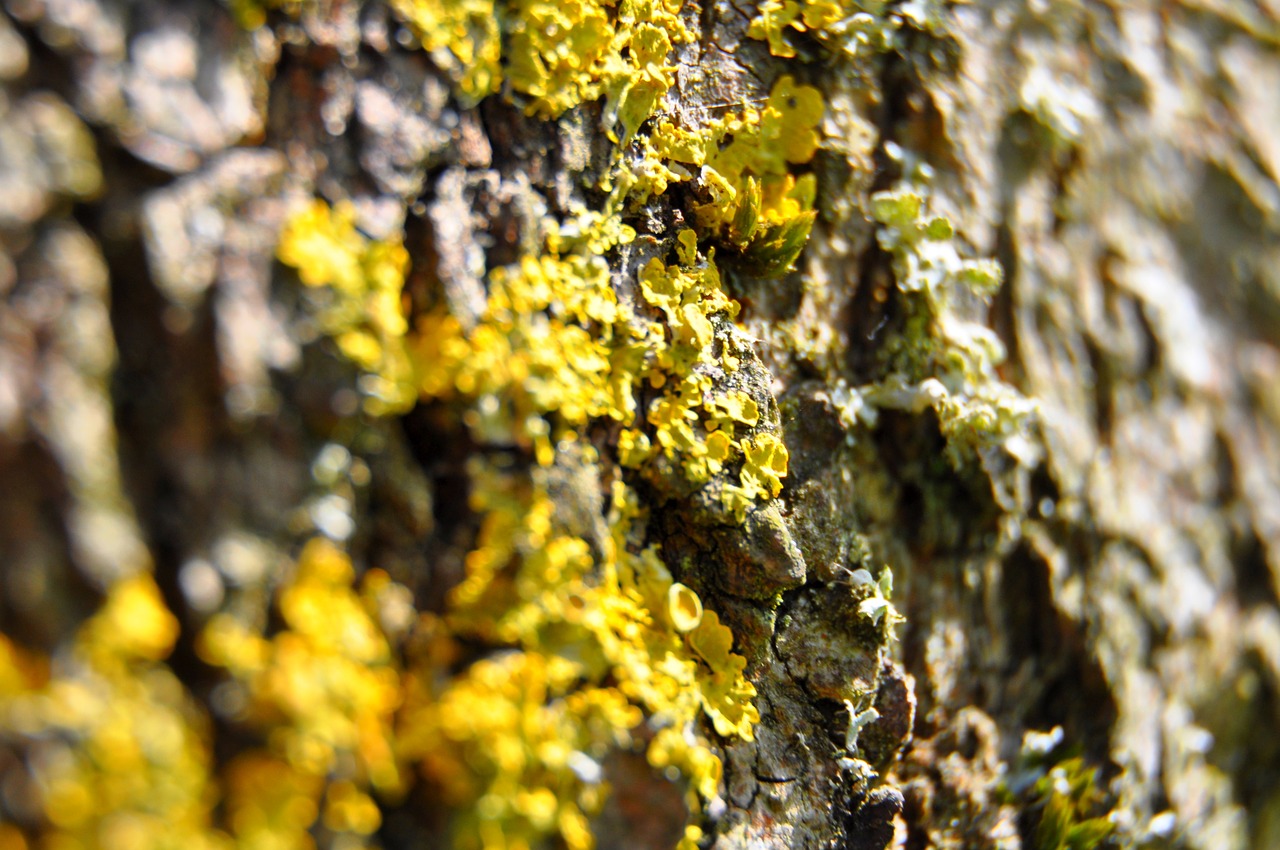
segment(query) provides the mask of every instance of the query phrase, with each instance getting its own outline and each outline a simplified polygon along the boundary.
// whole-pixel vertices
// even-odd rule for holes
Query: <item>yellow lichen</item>
[[[360,836],[375,822],[368,802],[401,786],[373,778],[415,762],[456,809],[455,842],[487,850],[533,845],[551,836],[572,849],[592,846],[586,820],[601,802],[600,760],[610,748],[630,746],[632,728],[646,722],[654,733],[646,755],[655,769],[675,769],[688,780],[688,802],[695,815],[720,792],[721,765],[705,734],[751,739],[759,716],[732,633],[692,589],[674,581],[655,545],[645,543],[645,511],[633,490],[616,479],[605,541],[569,529],[550,492],[550,469],[620,465],[654,481],[675,471],[695,487],[709,485],[739,522],[751,507],[779,495],[787,451],[763,420],[761,391],[739,378],[731,389],[717,384],[743,362],[726,348],[738,306],[724,291],[716,250],[764,276],[790,269],[814,222],[815,180],[794,170],[814,157],[823,105],[817,91],[782,76],[763,105],[744,106],[698,128],[651,119],[674,82],[673,46],[689,40],[678,0],[476,0],[459,4],[398,0],[393,4],[468,104],[502,88],[528,114],[553,118],[585,102],[604,98],[604,124],[619,146],[599,188],[608,195],[601,209],[572,208],[563,219],[544,221],[542,249],[488,273],[484,310],[464,321],[440,308],[398,323],[377,319],[372,291],[399,307],[404,268],[393,244],[372,243],[355,230],[352,209],[315,204],[289,224],[278,254],[308,286],[328,288],[337,306],[320,304],[320,322],[349,360],[393,389],[382,413],[418,400],[451,410],[486,454],[470,464],[470,506],[479,528],[443,614],[418,623],[428,649],[401,668],[389,659],[344,555],[312,543],[278,601],[288,629],[270,638],[221,614],[206,628],[200,651],[249,689],[252,721],[271,729],[272,757],[300,775],[312,775],[343,753],[356,768],[306,792],[310,817]],[[680,181],[695,189],[694,228],[678,231],[670,255],[652,258],[639,270],[635,301],[619,299],[606,257],[635,240],[625,211]],[[287,682],[320,707],[342,694],[365,735],[353,745],[283,690]],[[619,437],[610,457],[598,458],[585,437],[600,422],[614,424]],[[361,683],[359,695],[330,687],[355,675],[349,661],[387,679]],[[321,614],[349,637],[340,649],[312,625]],[[489,653],[455,671],[461,641]],[[703,833],[691,822],[681,846],[692,849]],[[314,675],[320,662],[333,666],[325,690]],[[395,257],[370,270],[378,250]],[[399,703],[399,724],[386,718]],[[399,672],[400,689],[385,690]]]
[[[247,588],[200,624],[194,648],[215,677],[217,728],[232,730],[220,769],[211,758],[214,728],[165,663],[180,630],[149,574],[119,580],[55,664],[22,652],[0,635],[0,716],[22,744],[43,748],[29,764],[42,846],[285,850],[368,846],[381,826],[383,806],[399,804],[417,777],[424,775],[453,807],[455,844],[497,850],[554,842],[575,850],[592,847],[588,820],[603,800],[602,762],[611,748],[636,746],[643,723],[649,764],[684,777],[692,818],[680,846],[690,850],[704,837],[697,818],[724,782],[714,736],[752,739],[759,718],[744,659],[713,607],[672,575],[646,529],[646,508],[624,479],[676,475],[719,493],[735,518],[779,493],[788,455],[762,414],[768,390],[744,377],[726,343],[739,307],[724,291],[717,252],[765,276],[790,269],[812,225],[815,180],[799,171],[815,154],[823,105],[816,91],[782,76],[766,99],[695,127],[657,113],[676,80],[672,51],[691,40],[681,0],[392,0],[392,6],[467,107],[500,91],[531,115],[549,118],[601,99],[604,126],[617,145],[597,188],[606,201],[544,222],[542,248],[488,273],[484,310],[464,322],[440,309],[410,317],[403,288],[409,261],[401,236],[372,240],[357,228],[354,206],[312,201],[288,218],[276,254],[301,280],[307,314],[357,372],[367,414],[392,416],[422,401],[455,414],[482,450],[467,472],[478,530],[440,616],[416,615],[407,590],[376,569],[360,575],[349,556],[328,540],[310,540],[272,588]],[[697,199],[688,228],[640,270],[634,301],[617,297],[609,263],[635,236],[627,212],[677,183],[686,183]],[[571,527],[552,493],[551,472],[595,468],[614,494],[608,516],[591,531]],[[310,0],[232,0],[232,9],[246,26],[264,26],[267,8],[304,18],[318,9]],[[805,26],[839,29],[832,3],[809,2],[800,13]],[[620,436],[608,457],[597,457],[591,446],[604,425]],[[406,610],[397,631],[381,618],[392,597]],[[0,845],[25,840],[0,826]]]
[[[762,276],[775,276],[789,269],[804,246],[816,214],[813,210],[816,185],[812,175],[795,176],[788,169],[809,162],[817,150],[824,104],[818,91],[785,75],[779,78],[762,108],[749,107],[710,122],[698,129],[683,129],[663,120],[640,142],[641,158],[628,168],[624,181],[639,203],[664,192],[673,183],[694,182],[703,200],[694,205],[695,218],[702,238],[714,237],[744,256],[749,268]]]
[[[731,437],[736,423],[752,427],[759,423],[759,406],[751,396],[740,390],[734,390],[726,394],[712,398],[703,405],[709,415],[708,428],[712,430],[717,429]]]
[[[668,592],[668,612],[672,623],[677,632],[686,634],[694,629],[701,623],[704,611],[701,601],[697,594],[685,585],[678,583],[673,583]]]
[[[583,669],[572,661],[540,653],[514,652],[473,664],[434,699],[409,709],[405,753],[421,760],[425,770],[462,814],[454,826],[455,846],[491,849],[533,845],[549,835],[557,835],[570,850],[589,850],[594,844],[586,819],[603,801],[599,761],[610,748],[628,742],[628,731],[640,722],[640,714],[616,689],[581,687]]]
[[[719,734],[749,738],[758,716],[752,702],[756,691],[742,675],[746,660],[732,653],[732,634],[690,589],[674,582],[653,546],[636,551],[631,540],[644,516],[632,492],[618,482],[609,520],[611,535],[601,555],[559,528],[550,500],[538,482],[509,469],[477,464],[473,470],[475,508],[486,516],[479,540],[467,561],[468,574],[453,594],[449,624],[458,636],[514,645],[518,650],[476,664],[433,694],[411,703],[406,752],[416,756],[462,811],[466,831],[492,820],[507,833],[532,838],[555,832],[570,846],[589,846],[576,827],[600,799],[596,762],[610,747],[626,745],[629,730],[648,717],[661,728],[678,729],[686,745],[671,753],[660,743],[650,746],[651,763],[675,767],[691,779],[691,806],[716,795],[720,763],[697,734],[695,720],[704,714]],[[539,818],[511,803],[522,792],[547,800],[538,810],[555,815]],[[445,748],[428,744],[442,737],[452,743]]]
[[[319,801],[323,792],[323,777],[299,771],[287,761],[260,751],[251,751],[232,760],[224,770],[224,788],[228,827],[236,838],[236,845],[247,850],[314,850],[315,844],[310,832],[319,815]]]
[[[376,830],[381,822],[380,800],[395,802],[404,790],[405,779],[394,720],[406,684],[371,606],[391,585],[384,572],[368,572],[359,591],[351,560],[331,543],[316,538],[304,546],[292,575],[276,596],[284,629],[269,638],[227,613],[214,616],[201,634],[197,648],[206,663],[225,670],[243,697],[234,722],[266,743],[264,747],[243,752],[228,764],[223,774],[228,827],[238,846],[258,850],[311,849],[314,845],[311,831],[319,818],[329,830],[358,842]]]
[[[8,699],[25,692],[43,687],[49,676],[48,666],[43,659],[24,651],[0,633],[0,699]]]
[[[791,27],[803,32],[807,28],[800,21],[800,4],[792,0],[764,0],[759,7],[759,16],[752,21],[748,29],[748,36],[756,39],[767,40],[772,54],[781,57],[795,57],[795,50],[783,37],[786,28]]]
[[[423,396],[447,399],[458,397],[472,401],[464,419],[478,440],[495,443],[515,443],[534,449],[540,461],[549,462],[553,432],[582,425],[594,417],[625,418],[635,406],[628,375],[615,368],[619,352],[605,335],[592,330],[612,326],[620,311],[604,264],[586,257],[527,257],[518,267],[496,270],[491,277],[487,310],[476,327],[468,334],[454,318],[440,313],[422,318],[409,345],[420,376],[419,388]]]
[[[508,51],[509,74],[516,90],[532,98],[528,112],[545,116],[556,116],[573,106],[600,96],[601,84],[615,33],[606,4],[593,0],[514,0]]]
[[[391,0],[392,8],[408,23],[435,64],[454,79],[462,99],[469,103],[475,103],[497,90],[502,78],[500,62],[501,44],[495,0]]]
[[[461,98],[469,105],[496,91],[504,76],[532,116],[555,117],[580,104],[606,97],[605,118],[607,128],[621,125],[624,139],[629,139],[652,112],[674,82],[674,68],[667,60],[674,44],[691,39],[680,18],[681,0],[424,0],[393,0],[393,8],[406,20],[435,63],[455,80]]]
[[[744,519],[746,511],[758,500],[771,498],[777,495],[781,488],[781,479],[787,475],[788,453],[785,445],[772,434],[763,433],[743,443],[744,462],[739,477],[740,485],[726,484],[721,493],[722,504],[740,522]]]
[[[743,443],[745,460],[741,475],[742,486],[765,498],[771,498],[777,495],[781,488],[781,478],[787,475],[788,453],[786,447],[775,435],[765,433]]]
[[[385,636],[353,585],[354,572],[349,558],[328,541],[318,538],[308,543],[300,555],[294,577],[280,591],[278,604],[286,629],[268,640],[224,614],[213,619],[200,638],[199,649],[207,663],[226,668],[247,688],[248,716],[266,728],[273,750],[301,773],[317,776],[331,775],[340,763],[350,765],[351,778],[391,794],[402,787],[402,778],[394,756],[392,717],[400,701],[399,677]]]
[[[322,200],[316,200],[290,217],[282,233],[277,251],[280,261],[297,269],[300,280],[309,287],[324,287],[329,296],[316,315],[321,328],[334,340],[340,351],[366,374],[361,384],[369,411],[377,415],[403,412],[414,401],[415,391],[404,339],[408,326],[401,298],[409,258],[400,239],[373,241],[356,231],[354,208],[347,202],[332,208]]]
[[[101,610],[83,628],[80,635],[81,652],[113,659],[143,659],[157,662],[168,656],[178,635],[178,622],[166,608],[152,576],[144,573],[120,580],[113,585]]]
[[[226,776],[230,828],[240,845],[267,850],[312,847],[310,831],[322,812],[326,828],[358,838],[376,830],[382,816],[372,793],[393,801],[403,792],[404,780],[393,721],[402,696],[401,676],[384,633],[366,599],[355,587],[355,572],[348,557],[327,540],[313,539],[303,548],[291,578],[280,588],[277,600],[284,628],[270,638],[226,613],[214,616],[201,634],[197,647],[206,664],[225,669],[245,697],[237,721],[261,736],[267,747],[243,754],[228,766]],[[373,571],[366,578],[385,585],[385,575]]]
[[[6,738],[25,741],[34,748],[28,764],[31,799],[43,812],[42,847],[124,846],[218,850],[229,843],[226,835],[210,828],[213,798],[203,720],[173,673],[161,662],[171,651],[178,629],[150,575],[140,574],[112,584],[102,608],[81,627],[72,652],[59,659],[55,675],[48,676],[48,665],[14,649],[7,639],[0,637],[0,713]]]
[[[743,657],[731,652],[733,639],[731,630],[720,623],[715,611],[706,611],[698,627],[689,634],[689,644],[711,671],[701,682],[699,692],[702,709],[712,721],[717,733],[723,736],[753,740],[754,728],[760,717],[754,705],[755,688],[743,676],[746,662]]]
[[[771,55],[788,58],[797,56],[796,48],[787,38],[788,30],[809,34],[833,51],[843,51],[855,55],[864,50],[882,50],[886,48],[899,24],[898,14],[886,15],[886,0],[764,0],[758,7],[758,16],[751,21],[747,33],[749,37],[768,42]],[[904,10],[903,15],[913,14]]]

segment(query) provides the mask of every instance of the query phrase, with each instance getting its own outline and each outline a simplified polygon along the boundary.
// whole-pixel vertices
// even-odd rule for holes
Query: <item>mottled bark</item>
[[[893,39],[846,52],[792,29],[793,59],[746,35],[758,3],[703,0],[682,13],[694,41],[674,47],[675,82],[658,112],[682,128],[765,98],[783,73],[821,91],[826,110],[816,158],[818,221],[792,272],[767,276],[748,258],[723,264],[724,286],[743,311],[715,328],[717,348],[742,361],[731,386],[760,401],[761,433],[780,433],[791,458],[781,495],[733,521],[720,501],[670,467],[635,475],[616,461],[618,425],[597,420],[583,433],[602,458],[567,448],[541,480],[556,504],[555,523],[601,550],[613,478],[634,484],[650,512],[646,533],[669,570],[731,628],[761,715],[752,741],[708,735],[725,765],[722,786],[699,820],[714,848],[1062,848],[1042,825],[1060,802],[1042,776],[1077,754],[1098,788],[1071,821],[1108,818],[1114,832],[1095,846],[1270,849],[1280,840],[1280,222],[1280,8],[1272,1],[868,3]],[[484,313],[488,273],[543,250],[549,222],[601,207],[615,146],[604,129],[603,97],[549,118],[529,115],[509,88],[472,105],[383,3],[322,1],[269,11],[267,27],[247,31],[224,4],[191,0],[7,0],[0,36],[0,632],[34,655],[60,659],[114,580],[150,569],[183,629],[166,663],[190,694],[214,775],[250,745],[196,639],[213,614],[230,610],[279,628],[271,598],[301,540],[316,533],[344,542],[359,570],[377,567],[410,590],[416,611],[441,614],[465,572],[481,519],[467,501],[468,459],[492,453],[448,405],[426,400],[401,417],[362,414],[360,374],[324,340],[312,294],[274,256],[288,212],[310,197],[353,201],[362,232],[376,240],[403,233],[411,261],[404,294],[413,312],[444,308],[469,330]],[[685,785],[644,760],[649,728],[601,762],[612,793],[592,822],[598,847],[673,847],[685,833]],[[949,281],[936,303],[903,280],[912,247],[897,249],[872,195],[907,187],[955,228],[941,243],[959,259],[996,258],[1005,274],[993,298]],[[670,254],[706,190],[694,181],[621,213],[638,237],[605,255],[619,300],[637,301],[639,269]],[[51,818],[30,775],[40,747],[0,715],[0,815],[34,843]],[[426,784],[383,806],[376,842],[387,848],[436,846],[454,813]],[[989,326],[1008,351],[1002,365],[971,369],[968,329]],[[892,568],[891,605],[870,616],[866,603]],[[495,649],[467,643],[451,672]],[[429,641],[420,635],[395,647],[406,658]]]

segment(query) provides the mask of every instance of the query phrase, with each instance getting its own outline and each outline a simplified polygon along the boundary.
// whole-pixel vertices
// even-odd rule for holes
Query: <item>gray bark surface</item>
[[[650,535],[670,570],[730,626],[758,693],[755,741],[713,739],[725,765],[719,799],[705,812],[703,846],[721,848],[1275,848],[1280,838],[1280,5],[1229,0],[867,3],[895,32],[889,48],[833,57],[820,42],[792,31],[800,57],[784,61],[745,33],[758,4],[704,1],[684,16],[699,39],[674,51],[677,82],[661,108],[688,127],[729,103],[762,101],[783,72],[821,90],[827,109],[817,158],[819,218],[794,270],[777,278],[731,269],[725,283],[744,311],[719,337],[741,346],[742,382],[791,453],[782,495],[732,525],[677,481],[646,480]],[[270,622],[272,591],[298,542],[315,530],[345,539],[359,570],[376,566],[410,589],[417,611],[443,612],[478,530],[465,496],[468,457],[483,451],[439,405],[380,420],[360,416],[353,369],[324,344],[297,276],[274,259],[280,229],[299,198],[351,199],[371,239],[404,231],[412,265],[405,290],[416,307],[440,302],[465,324],[484,312],[487,273],[539,248],[543,221],[601,201],[592,183],[610,164],[599,101],[550,119],[529,117],[507,91],[468,107],[384,3],[315,2],[246,32],[223,4],[190,0],[6,0],[0,28],[0,632],[28,651],[58,660],[121,574],[148,565],[183,630],[167,663],[199,708],[215,772],[248,744],[218,709],[219,677],[201,658],[193,636],[219,609],[254,610]],[[907,287],[872,196],[907,184],[953,224],[955,260],[995,258],[1004,280],[991,298],[951,283],[938,305]],[[592,823],[599,848],[673,847],[685,828],[684,787],[652,770],[637,749],[604,763],[612,794]],[[33,779],[36,745],[0,714],[0,816],[35,845],[48,826]],[[617,290],[635,292],[637,268],[670,249],[693,196],[672,192],[627,215],[641,238],[608,260]],[[1008,352],[947,408],[927,382],[958,346],[941,328],[989,327]],[[1052,781],[1072,755],[1097,781],[1073,822],[1105,818],[1113,833],[1090,844],[1055,843],[1042,825],[1056,804]],[[560,521],[602,538],[605,473],[588,459],[547,473]],[[443,845],[452,810],[417,785],[370,839],[389,849]],[[356,469],[337,490],[315,473],[322,452],[346,445]],[[892,570],[892,609],[880,620],[864,615],[869,577]],[[975,426],[963,417],[1016,408],[1027,415]],[[854,734],[846,699],[879,715]],[[617,433],[592,433],[606,450]]]

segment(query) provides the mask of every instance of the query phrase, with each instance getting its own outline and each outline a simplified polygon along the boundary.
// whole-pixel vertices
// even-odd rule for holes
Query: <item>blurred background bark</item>
[[[760,695],[756,741],[716,744],[726,764],[719,807],[709,807],[704,843],[722,847],[1084,847],[1275,848],[1280,838],[1280,4],[1239,0],[850,3],[892,33],[886,44],[836,55],[797,28],[783,33],[798,59],[746,36],[759,4],[702,1],[683,14],[699,41],[673,51],[676,81],[661,108],[678,124],[767,93],[783,71],[822,92],[826,110],[817,158],[819,218],[794,271],[776,279],[725,272],[792,458],[776,512],[730,531],[700,527],[681,500],[653,497],[650,533],[671,569],[730,624]],[[5,0],[0,38],[0,629],[22,653],[59,663],[112,584],[149,569],[182,629],[165,664],[190,696],[189,721],[210,753],[209,823],[220,826],[219,771],[247,746],[195,636],[225,609],[263,611],[300,541],[316,533],[345,544],[359,570],[376,567],[410,590],[417,611],[442,612],[477,532],[465,498],[468,456],[481,451],[444,409],[424,403],[403,417],[362,416],[359,376],[324,343],[297,276],[274,260],[281,226],[303,198],[352,199],[365,236],[403,235],[412,262],[405,297],[479,313],[488,271],[515,262],[540,238],[537,221],[601,202],[592,184],[609,165],[601,102],[584,103],[553,120],[529,117],[508,90],[467,107],[444,72],[385,4],[318,0],[268,8],[192,0]],[[992,298],[956,289],[919,342],[921,313],[871,197],[906,185],[952,224],[957,256],[998,259],[1005,277]],[[687,817],[679,793],[641,760],[625,754],[607,766],[614,796],[593,825],[600,847],[675,846]],[[40,780],[39,741],[11,710],[0,714],[0,834],[2,850],[33,843],[60,821]],[[1008,356],[974,388],[899,373],[894,357],[914,345],[939,350],[974,325],[992,329]],[[412,802],[385,806],[374,842],[390,848],[442,843],[449,810]],[[898,640],[862,629],[848,587],[890,565]],[[987,443],[947,417],[990,395],[1036,409]],[[598,522],[607,495],[569,463],[552,489],[584,523]],[[689,214],[688,197],[668,194],[627,215],[638,231],[658,237]],[[853,748],[838,684],[860,678],[879,713]],[[642,256],[610,256],[617,287],[633,289]],[[680,573],[688,559],[715,561],[730,579]],[[1096,817],[1108,819],[1112,836],[1075,831]],[[0,705],[19,687],[0,675]],[[313,841],[347,846],[317,827]]]

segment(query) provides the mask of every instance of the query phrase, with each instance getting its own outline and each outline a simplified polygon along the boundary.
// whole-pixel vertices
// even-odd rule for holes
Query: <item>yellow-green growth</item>
[[[406,682],[396,661],[378,612],[405,593],[381,571],[369,571],[358,585],[350,558],[325,539],[313,539],[303,548],[291,576],[278,590],[276,601],[285,628],[270,638],[262,635],[260,625],[244,622],[232,612],[214,615],[196,642],[203,661],[225,672],[246,700],[235,721],[260,735],[267,745],[242,753],[226,767],[224,779],[229,821],[240,847],[308,847],[310,831],[317,822],[359,845],[382,825],[378,799],[395,803],[407,785],[394,722]]]
[[[473,464],[473,507],[485,517],[479,541],[467,560],[467,577],[451,594],[447,634],[513,648],[472,666],[455,679],[409,692],[401,752],[420,763],[459,811],[458,846],[501,847],[500,836],[531,842],[554,833],[570,847],[591,847],[585,820],[603,800],[599,765],[611,748],[631,745],[630,731],[648,717],[658,730],[647,753],[655,768],[675,767],[689,780],[689,804],[695,812],[718,793],[721,765],[695,724],[704,715],[719,735],[751,738],[759,716],[752,702],[756,692],[743,675],[745,660],[732,652],[732,634],[689,588],[675,583],[653,547],[638,549],[632,541],[642,537],[643,514],[632,492],[618,483],[609,520],[610,536],[598,559],[584,540],[564,532],[555,519],[554,506],[537,477],[483,463]],[[433,683],[441,671],[427,668],[418,672],[420,682]]]
[[[1062,761],[1052,767],[1033,787],[1032,793],[1038,804],[1039,818],[1035,833],[1034,850],[1092,850],[1101,845],[1115,830],[1116,824],[1103,815],[1105,796],[1098,786],[1098,769],[1086,766],[1081,758],[1073,757]]]
[[[1020,446],[1008,442],[1019,438],[1036,406],[999,378],[996,368],[1006,355],[1002,344],[993,332],[981,325],[960,319],[950,305],[957,290],[966,289],[982,298],[996,293],[1002,281],[1002,268],[992,260],[964,260],[957,251],[952,224],[943,217],[930,215],[920,186],[908,184],[871,196],[871,215],[882,226],[877,235],[881,245],[892,257],[896,285],[902,293],[907,316],[904,330],[885,349],[886,378],[861,390],[862,399],[877,407],[919,412],[932,407],[947,442],[947,457],[955,468],[973,460],[981,448],[1004,443],[1017,452]]]
[[[798,55],[790,36],[791,32],[808,33],[829,50],[854,55],[885,50],[893,41],[894,35],[900,24],[900,15],[918,17],[927,13],[907,12],[888,14],[886,0],[765,0],[758,6],[758,16],[751,21],[747,33],[749,37],[767,42],[772,55],[789,58]]]
[[[372,596],[364,599],[354,587],[355,574],[349,558],[328,541],[316,538],[304,547],[291,580],[281,588],[277,601],[286,629],[268,640],[230,614],[215,615],[200,636],[199,653],[210,664],[224,668],[245,686],[249,702],[246,717],[270,729],[275,753],[304,774],[321,777],[340,771],[340,763],[355,768],[349,779],[394,795],[402,786],[402,778],[393,757],[391,718],[399,702],[399,676],[385,635],[369,608],[384,574],[371,572],[363,584]]]
[[[394,0],[393,4],[466,105],[501,90],[530,114],[552,119],[585,102],[604,99],[604,120],[618,146],[599,187],[608,195],[602,208],[542,222],[542,249],[488,274],[485,309],[467,324],[444,310],[404,317],[402,247],[371,242],[355,231],[351,207],[314,204],[291,221],[282,238],[279,258],[332,298],[317,310],[321,325],[362,372],[385,388],[382,412],[396,412],[417,401],[447,407],[489,453],[471,465],[471,508],[479,519],[479,531],[442,617],[421,617],[413,639],[420,650],[403,666],[373,667],[399,679],[397,723],[387,724],[374,681],[363,689],[374,701],[363,724],[397,772],[355,749],[340,797],[361,824],[362,800],[398,794],[398,784],[373,781],[374,768],[399,778],[416,763],[456,809],[455,842],[487,849],[557,839],[572,849],[592,846],[587,821],[603,799],[599,765],[610,748],[632,746],[635,726],[650,724],[647,757],[656,770],[676,769],[686,780],[693,820],[681,846],[691,849],[701,837],[696,817],[719,793],[722,767],[703,731],[750,740],[760,716],[731,632],[690,588],[676,582],[645,534],[645,512],[634,491],[615,479],[605,541],[568,529],[549,492],[551,470],[619,465],[655,480],[673,470],[695,488],[711,484],[727,513],[741,523],[750,509],[778,495],[787,469],[787,448],[762,423],[762,398],[745,383],[721,384],[742,366],[726,344],[739,307],[723,290],[717,250],[760,275],[777,275],[792,267],[814,222],[815,180],[796,171],[815,156],[824,103],[816,90],[782,76],[766,100],[695,128],[652,119],[674,81],[673,46],[689,40],[678,0],[466,0]],[[605,256],[635,240],[624,214],[681,181],[694,189],[693,228],[679,232],[669,255],[652,259],[640,270],[636,303],[619,301]],[[217,619],[202,644],[209,659],[224,665],[286,724],[270,757],[297,774],[288,746],[302,720],[265,682],[277,642],[296,643],[304,624],[270,640]],[[621,425],[614,457],[598,458],[583,434],[602,420]],[[462,640],[493,652],[453,675]],[[321,802],[306,777],[277,786]],[[302,591],[292,585],[281,592],[282,613],[291,599]],[[300,563],[298,586],[311,586]]]
[[[436,65],[453,79],[460,97],[466,103],[475,103],[497,90],[502,80],[501,57],[501,38],[498,26],[497,9],[494,0],[391,0],[391,6],[409,25]]]
[[[594,843],[586,818],[598,810],[605,797],[600,761],[612,747],[629,744],[629,731],[641,721],[640,712],[616,689],[584,686],[582,666],[551,653],[513,652],[476,662],[435,697],[407,707],[405,753],[420,760],[426,774],[443,790],[446,801],[461,812],[454,826],[455,846],[462,848],[500,848],[537,845],[548,836],[558,836],[569,850],[590,850]]]
[[[518,266],[496,270],[490,277],[488,305],[478,324],[467,333],[453,316],[436,312],[420,319],[409,343],[413,361],[418,364],[419,390],[423,397],[464,402],[463,420],[479,441],[499,444],[512,442],[533,450],[539,462],[550,463],[553,440],[567,429],[580,428],[593,418],[626,418],[634,411],[633,376],[619,368],[619,346],[626,342],[626,325],[618,326],[621,314],[604,262],[597,258],[573,255],[561,259],[551,254],[525,258]]]
[[[37,749],[28,760],[33,801],[43,812],[42,847],[124,846],[218,850],[229,845],[229,837],[210,828],[211,811],[218,795],[211,779],[205,719],[164,662],[178,635],[178,621],[167,611],[151,575],[143,573],[113,583],[100,610],[82,626],[71,651],[60,657],[56,666],[21,651],[0,634],[0,711],[6,743],[25,741]]]
[[[580,104],[606,96],[606,127],[622,126],[624,139],[629,139],[674,83],[674,67],[666,62],[673,45],[691,39],[680,18],[681,0],[456,0],[392,0],[393,8],[410,26],[435,63],[453,78],[462,101],[471,104],[498,90],[504,78],[531,115],[553,118]]]
[[[399,237],[383,241],[370,240],[356,230],[354,209],[348,202],[332,207],[318,199],[292,216],[283,229],[277,251],[280,261],[297,269],[300,280],[309,287],[325,289],[315,316],[322,330],[333,338],[340,351],[366,374],[361,383],[369,412],[376,414],[399,413],[411,406],[415,397],[409,358],[404,343],[408,327],[402,299],[405,272],[408,267],[408,256]]]
[[[761,276],[775,276],[789,270],[807,241],[813,221],[816,183],[812,175],[794,175],[789,169],[810,162],[819,146],[818,129],[825,109],[819,92],[784,75],[776,82],[763,108],[748,107],[715,120],[700,129],[682,129],[667,121],[659,121],[648,136],[640,140],[640,159],[630,166],[625,178],[637,203],[645,202],[653,195],[662,194],[674,183],[688,182],[696,185],[701,200],[693,206],[699,239],[715,239],[741,258],[749,271]]]

